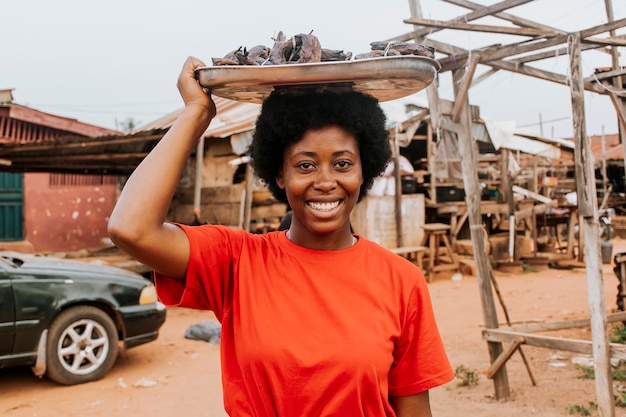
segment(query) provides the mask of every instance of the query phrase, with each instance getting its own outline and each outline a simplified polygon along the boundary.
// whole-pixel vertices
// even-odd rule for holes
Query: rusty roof
[[[75,135],[70,131],[67,135],[38,143],[0,143],[0,170],[12,172],[54,172],[92,174],[129,175],[173,124],[183,109],[179,109],[142,127],[133,133],[124,135],[105,129],[100,129],[101,136],[93,138]],[[261,106],[257,104],[245,103],[214,97],[218,113],[205,133],[205,137],[225,138],[235,134],[253,129]]]

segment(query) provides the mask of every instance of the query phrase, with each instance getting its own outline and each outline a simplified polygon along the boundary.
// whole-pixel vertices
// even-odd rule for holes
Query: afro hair
[[[340,93],[328,91],[320,92],[303,92],[299,93],[278,91],[274,91],[264,102],[256,124],[255,132],[249,151],[255,173],[267,186],[277,200],[288,203],[285,191],[278,187],[276,180],[283,163],[285,149],[301,140],[307,130],[324,128],[333,125],[338,126],[353,134],[358,142],[362,167],[363,183],[360,190],[359,201],[364,197],[373,184],[374,179],[382,174],[391,157],[391,150],[388,132],[386,128],[386,117],[375,98],[362,93],[353,91]]]

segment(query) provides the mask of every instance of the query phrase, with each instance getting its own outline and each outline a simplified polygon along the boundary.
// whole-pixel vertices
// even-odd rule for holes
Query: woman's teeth
[[[317,202],[310,202],[309,205],[312,208],[316,210],[323,211],[328,211],[332,210],[337,207],[338,207],[339,203],[339,201],[335,201],[333,202],[325,202],[321,203]]]

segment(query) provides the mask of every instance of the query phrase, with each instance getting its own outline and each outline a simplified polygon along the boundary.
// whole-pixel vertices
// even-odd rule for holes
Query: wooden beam
[[[548,59],[566,55],[568,54],[567,46],[559,48],[534,54],[526,55],[522,57],[507,60],[507,62],[511,62],[517,64],[522,64],[526,63],[539,61],[544,59]],[[600,52],[610,53],[610,51],[602,45],[600,45],[593,43],[587,43],[581,46],[581,50],[585,51],[590,50],[596,50]]]
[[[618,68],[612,70],[599,73],[595,73],[583,79],[587,82],[592,82],[596,81],[596,82],[610,78],[617,77],[624,75],[626,75],[626,68],[622,67]],[[621,89],[619,85],[612,87],[615,88]]]
[[[509,330],[516,332],[532,333],[553,331],[566,329],[590,327],[592,321],[588,319],[581,319],[540,323],[526,323],[510,327]],[[619,312],[607,315],[607,323],[614,323],[626,321],[626,312]]]
[[[458,88],[451,116],[455,123],[459,121],[460,113],[463,106],[467,103],[469,103],[468,96],[469,91],[476,68],[480,60],[480,55],[476,54],[472,54],[462,81]]]
[[[624,109],[625,106],[623,98],[617,97],[616,93],[610,90],[609,91],[609,96],[618,116],[619,125],[621,126],[621,129],[626,130],[626,113]]]
[[[515,185],[512,186],[512,191],[523,195],[545,204],[553,204],[555,200],[552,199],[544,196],[540,194],[536,193]]]
[[[512,56],[547,48],[561,44],[566,43],[569,35],[559,35],[544,39],[539,39],[509,44],[502,46],[485,49],[481,50],[482,63],[487,63],[494,60],[497,60]],[[626,26],[626,18],[613,22],[593,27],[580,32],[581,38],[591,37],[600,33],[608,32],[610,30]]]
[[[464,15],[455,18],[450,20],[452,22],[467,22],[479,19],[483,17],[531,2],[532,0],[507,0],[488,6],[484,6],[480,9]],[[410,33],[394,39],[398,40],[402,40],[406,41],[415,38],[420,38],[435,32],[439,30],[428,29],[418,29],[411,33]]]
[[[143,142],[150,142],[160,140],[166,132],[159,132],[134,136],[122,137],[111,137],[111,136],[95,138],[61,137],[56,139],[52,142],[38,144],[0,145],[0,154],[7,152],[14,154],[28,152],[42,152],[61,148],[66,149],[86,149],[96,147],[115,145],[120,145],[139,144]]]
[[[602,266],[600,262],[600,237],[597,207],[597,198],[594,162],[586,132],[585,122],[584,87],[581,66],[582,62],[580,44],[582,37],[580,33],[572,33],[568,39],[568,46],[570,50],[570,88],[573,117],[573,128],[575,143],[575,172],[578,210],[582,218],[582,230],[584,241],[584,246],[587,280],[588,301],[591,315],[592,352],[594,360],[594,368],[597,403],[601,409],[613,409],[613,413],[605,414],[609,417],[614,415],[611,366],[610,362],[611,352],[607,336],[605,296],[602,275]]]
[[[499,328],[497,329],[486,329],[482,331],[483,339],[489,342],[511,343],[519,338],[523,338],[526,345],[563,351],[573,352],[590,355],[593,353],[593,347],[591,341],[576,339],[571,339],[542,335],[530,334]],[[610,357],[622,360],[626,360],[626,345],[610,343]],[[612,392],[608,389],[607,392]]]
[[[583,40],[581,41],[584,43],[590,43],[595,45],[616,46],[626,46],[626,40],[622,39],[612,38],[602,38],[590,37]]]
[[[485,328],[498,328],[498,322],[490,276],[492,271],[485,249],[485,235],[483,231],[480,198],[480,188],[476,169],[478,157],[478,152],[473,139],[471,126],[472,122],[471,110],[468,102],[462,106],[458,125],[458,141],[459,153],[464,156],[461,161],[466,204],[470,226],[470,231],[476,267],[476,273],[481,294],[481,303]],[[510,390],[506,370],[503,365],[496,373],[493,379],[496,399],[506,399],[510,397]],[[501,343],[488,343],[488,347],[491,363],[497,360],[503,349]],[[458,90],[464,71],[460,70],[453,73],[455,95],[458,95]]]
[[[470,86],[474,87],[493,75],[495,75],[499,70],[500,69],[491,68],[489,70],[477,77],[472,80],[472,85]]]
[[[505,70],[516,73],[564,85],[568,85],[568,78],[567,76],[523,65],[517,65],[511,62],[500,60],[496,61],[482,62],[484,64],[498,69]],[[594,83],[585,82],[584,85],[585,90],[594,92],[600,94],[608,94],[606,89]]]
[[[483,57],[483,53],[487,48],[483,48],[473,52],[480,52],[481,56],[481,64],[491,67],[496,70],[504,70],[564,85],[568,85],[568,77],[564,75],[542,70],[532,67],[523,65],[525,58],[534,59],[534,57],[542,59],[549,56],[537,56],[533,55],[517,59],[505,60],[493,60],[486,63]],[[466,62],[471,52],[439,41],[429,40],[424,40],[425,44],[433,47],[440,52],[450,55],[448,58],[438,59],[442,67],[440,73],[456,69],[462,67]],[[592,82],[585,82],[585,89],[600,94],[608,94],[605,88]],[[566,48],[562,51],[567,55]],[[552,54],[552,51],[546,53]]]
[[[427,19],[412,18],[402,21],[405,23],[419,26],[432,27],[439,29],[449,29],[489,33],[535,37],[546,37],[559,35],[558,33],[541,29],[529,28],[522,28],[499,26],[477,24],[473,24],[462,22],[433,20]]]
[[[503,12],[497,12],[493,11],[490,15],[510,22],[520,27],[534,28],[554,32],[565,35],[567,32],[545,25]],[[483,8],[486,6],[466,0],[442,0],[445,2],[470,9],[475,11]]]
[[[492,379],[498,371],[508,360],[520,346],[524,343],[525,339],[522,337],[517,337],[506,350],[501,353],[496,360],[491,365],[487,371],[486,378]]]
[[[599,25],[580,31],[580,36],[581,42],[593,36],[598,34],[610,32],[614,30],[619,29],[626,26],[626,18],[621,18],[623,19],[616,20],[603,24]]]
[[[143,159],[149,152],[138,152],[136,153],[123,153],[117,154],[113,153],[109,154],[96,154],[74,155],[64,155],[56,156],[50,155],[38,157],[28,157],[22,156],[12,158],[13,165],[14,164],[47,163],[56,159],[61,163],[70,163],[76,161],[102,161],[113,160],[136,159]]]

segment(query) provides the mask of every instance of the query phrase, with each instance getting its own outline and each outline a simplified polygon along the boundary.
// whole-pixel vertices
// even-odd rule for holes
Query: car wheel
[[[97,380],[103,377],[111,368],[117,356],[118,350],[118,335],[117,330],[111,318],[104,312],[97,308],[89,306],[79,306],[64,311],[55,318],[49,329],[46,349],[47,361],[47,376],[54,382],[65,385],[72,385]]]

